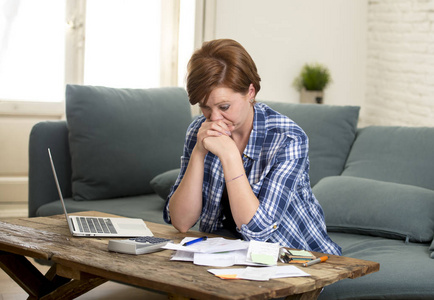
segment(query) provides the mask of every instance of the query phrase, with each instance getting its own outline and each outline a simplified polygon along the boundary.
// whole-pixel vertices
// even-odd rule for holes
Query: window
[[[65,83],[84,84],[128,88],[146,88],[164,85],[178,85],[183,86],[187,62],[193,51],[196,1],[192,0],[68,0],[0,0],[0,100],[17,100],[47,102],[59,102],[64,100]]]
[[[178,86],[185,86],[185,77],[187,69],[187,64],[193,52],[194,52],[195,42],[199,37],[195,37],[195,26],[197,23],[195,19],[196,5],[195,1],[188,0],[186,1],[181,1],[180,13],[179,32],[179,43],[180,47],[178,47]]]
[[[50,101],[59,101],[59,96],[64,92],[64,33],[65,23],[64,19],[65,5],[63,1],[53,0],[20,0],[0,0],[0,100],[27,100]]]
[[[160,85],[160,46],[161,2],[156,0],[149,1],[137,0],[88,0],[86,10],[86,33],[84,75],[84,84],[95,85],[102,85],[114,87],[127,87],[140,88],[155,87]]]

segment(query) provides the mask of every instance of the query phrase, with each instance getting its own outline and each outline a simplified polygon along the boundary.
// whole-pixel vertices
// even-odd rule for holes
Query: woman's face
[[[211,93],[205,106],[199,101],[199,106],[203,114],[208,121],[217,121],[222,120],[229,128],[230,132],[245,128],[250,128],[251,124],[253,121],[253,109],[250,100],[254,98],[255,94],[253,85],[250,85],[249,90],[245,95],[234,91],[230,88],[224,87],[216,87]]]

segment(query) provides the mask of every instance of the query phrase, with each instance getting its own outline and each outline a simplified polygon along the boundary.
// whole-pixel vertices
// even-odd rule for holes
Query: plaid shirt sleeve
[[[284,142],[283,149],[279,149],[275,156],[270,158],[273,161],[269,163],[268,171],[262,172],[260,179],[252,187],[260,202],[259,208],[249,224],[242,226],[241,233],[250,239],[267,241],[271,234],[276,231],[281,219],[286,216],[285,212],[288,210],[290,201],[294,201],[294,190],[298,182],[303,175],[303,166],[305,162],[307,147],[307,141],[303,141],[303,137],[298,137],[288,142]],[[254,178],[256,177],[254,167],[251,172]]]
[[[180,173],[175,183],[172,187],[170,192],[166,200],[166,204],[163,210],[163,218],[165,222],[170,224],[171,222],[169,208],[169,201],[175,190],[176,190],[184,176],[186,170],[190,159],[191,154],[197,141],[197,132],[201,124],[206,120],[203,116],[195,119],[188,127],[185,139],[183,153],[181,157]]]

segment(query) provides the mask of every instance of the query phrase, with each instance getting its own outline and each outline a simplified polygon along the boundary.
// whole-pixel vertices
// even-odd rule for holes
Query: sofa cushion
[[[380,263],[380,271],[358,278],[341,280],[325,287],[323,292],[319,295],[318,300],[355,299],[353,300],[368,299],[434,299],[434,287],[433,283],[434,273],[433,260],[428,257],[427,253],[428,245],[423,243],[411,243],[405,244],[398,240],[388,239],[385,238],[333,232],[330,236],[332,240],[341,246],[344,256],[366,260],[374,261]]]
[[[434,233],[434,191],[414,186],[384,182],[368,179],[345,176],[335,176],[322,179],[312,190],[323,208],[328,231],[355,233],[405,240],[416,242],[432,242]]]
[[[373,126],[360,129],[358,133],[342,175],[368,178],[378,180],[412,185],[434,190],[433,170],[434,166],[434,128],[422,127],[418,128],[410,127],[401,127]]]
[[[172,187],[175,183],[180,171],[179,167],[178,169],[170,170],[158,175],[151,180],[150,184],[153,189],[162,199],[166,200],[170,192]]]
[[[287,116],[298,124],[305,131],[309,138],[309,144],[310,148],[309,152],[310,166],[309,174],[312,187],[323,177],[338,175],[342,173],[349,152],[355,138],[360,107],[350,106],[339,106],[308,104],[296,104],[276,102],[264,102],[272,108],[281,113]]]
[[[68,85],[66,89],[66,113],[68,125],[72,168],[72,191],[74,200],[88,200],[105,199],[153,193],[150,183],[151,179],[162,172],[179,167],[179,157],[181,156],[186,129],[191,121],[191,114],[187,94],[183,88],[133,89],[119,89],[103,87]]]

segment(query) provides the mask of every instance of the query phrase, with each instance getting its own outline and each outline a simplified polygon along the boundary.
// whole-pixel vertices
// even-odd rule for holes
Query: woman
[[[235,41],[227,39],[205,42],[202,47],[194,53],[188,64],[187,89],[191,105],[198,104],[203,114],[188,127],[181,163],[181,172],[168,198],[164,212],[165,221],[171,224],[181,232],[186,232],[200,220],[200,231],[209,232],[220,232],[225,229],[246,240],[277,242],[282,246],[341,255],[341,249],[327,236],[322,209],[312,193],[309,179],[308,138],[301,128],[288,118],[274,111],[264,104],[255,102],[255,98],[260,89],[260,78],[253,60],[243,47]]]

